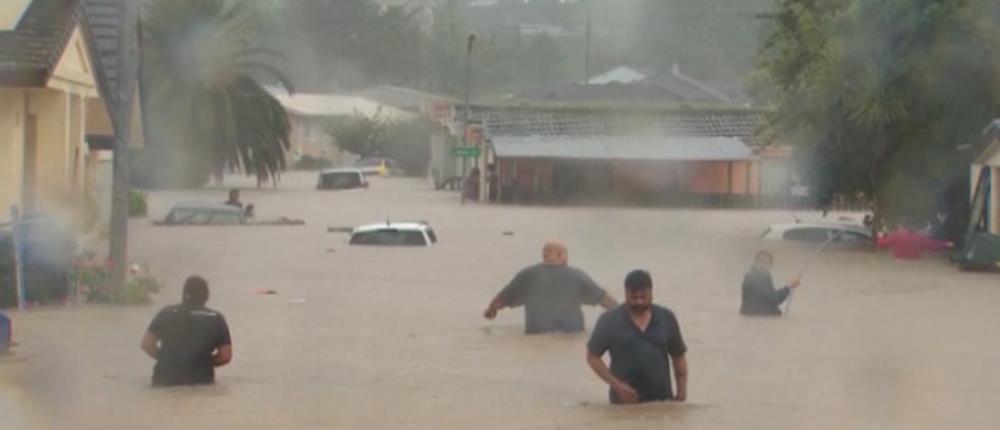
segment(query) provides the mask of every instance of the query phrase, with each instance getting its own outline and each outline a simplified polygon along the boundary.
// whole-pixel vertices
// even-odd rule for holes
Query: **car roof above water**
[[[852,232],[870,235],[870,231],[866,227],[859,225],[845,223],[827,222],[805,222],[799,223],[776,224],[769,226],[769,230],[780,231],[784,231],[807,228],[824,228],[841,230],[841,229]]]
[[[388,223],[369,224],[356,227],[353,231],[353,233],[360,233],[376,231],[388,229],[419,231],[424,231],[430,229],[430,226],[425,222],[390,222]]]
[[[171,210],[176,210],[181,209],[192,210],[235,213],[242,214],[242,212],[239,208],[222,203],[191,201],[176,202]]]
[[[320,171],[320,175],[337,174],[349,173],[354,174],[359,174],[363,175],[362,171],[356,168],[333,168],[331,169],[325,169]]]

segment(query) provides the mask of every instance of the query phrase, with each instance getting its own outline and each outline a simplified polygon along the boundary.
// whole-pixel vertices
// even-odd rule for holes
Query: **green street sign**
[[[462,147],[453,147],[450,152],[452,157],[472,158],[476,158],[480,156],[481,152],[479,147],[464,146]]]

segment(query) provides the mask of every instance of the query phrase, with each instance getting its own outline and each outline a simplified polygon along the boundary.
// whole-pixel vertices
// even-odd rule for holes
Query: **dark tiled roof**
[[[734,137],[751,144],[760,143],[756,137],[758,129],[763,125],[767,115],[765,111],[745,109],[645,109],[639,110],[607,109],[493,107],[475,106],[471,118],[482,122],[488,137],[497,136],[611,136],[638,135],[684,137]],[[454,109],[458,120],[463,116],[463,108],[459,106]]]
[[[572,103],[587,102],[614,103],[630,102],[635,103],[674,103],[689,100],[684,94],[660,86],[635,83],[584,84],[572,83],[532,89],[522,92],[513,97],[513,101]]]
[[[683,100],[688,101],[729,101],[713,90],[705,88],[692,79],[687,79],[677,76],[673,73],[667,73],[655,74],[639,82],[642,84],[662,88],[675,94]]]
[[[86,18],[91,36],[96,65],[95,66],[98,81],[106,100],[112,101],[118,99],[111,95],[116,94],[119,75],[118,62],[120,20],[124,0],[83,0]]]
[[[33,0],[14,29],[0,32],[0,85],[32,87],[45,85],[71,36],[72,31],[80,16],[79,0]]]

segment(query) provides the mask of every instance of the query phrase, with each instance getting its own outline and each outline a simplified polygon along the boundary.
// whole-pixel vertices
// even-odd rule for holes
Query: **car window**
[[[175,209],[172,213],[170,221],[177,224],[208,224],[211,219],[211,212],[195,209]]]
[[[433,230],[428,228],[426,231],[427,235],[430,240],[432,244],[437,242],[437,238],[435,233]]]
[[[215,213],[212,217],[211,223],[219,225],[237,225],[243,223],[242,219],[239,214],[233,213],[223,213]]]
[[[355,245],[371,245],[394,246],[426,246],[426,241],[422,233],[416,230],[401,230],[389,228],[379,230],[356,233],[351,238],[350,244]]]
[[[838,242],[845,243],[861,243],[870,242],[868,236],[855,232],[846,231],[841,234],[837,239]]]
[[[344,172],[342,173],[330,173],[322,175],[320,187],[328,189],[339,189],[359,187],[363,184],[363,178],[358,172]]]
[[[818,227],[802,227],[800,228],[796,228],[786,231],[783,236],[784,240],[804,242],[826,242],[830,237],[828,233],[829,229]]]

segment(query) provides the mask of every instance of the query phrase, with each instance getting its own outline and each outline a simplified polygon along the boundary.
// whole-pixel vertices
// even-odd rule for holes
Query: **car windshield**
[[[217,212],[212,215],[211,223],[218,225],[237,225],[243,223],[243,219],[239,214],[233,213],[227,213]]]
[[[326,173],[321,175],[320,184],[320,188],[327,189],[337,189],[354,188],[362,186],[364,182],[364,180],[360,174],[356,172],[338,172],[336,173]]]
[[[426,240],[422,232],[418,230],[403,230],[392,228],[387,228],[371,231],[359,232],[352,235],[350,242],[353,245],[373,245],[396,246],[423,246],[427,245]]]
[[[785,232],[783,238],[790,241],[808,242],[821,243],[827,241],[831,236],[832,229],[820,227],[800,227],[798,228],[794,228]]]
[[[178,224],[207,224],[211,221],[212,215],[211,211],[193,208],[178,208],[172,212],[169,221]]]

